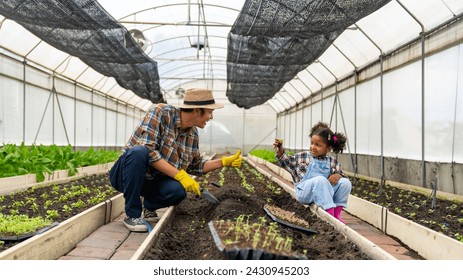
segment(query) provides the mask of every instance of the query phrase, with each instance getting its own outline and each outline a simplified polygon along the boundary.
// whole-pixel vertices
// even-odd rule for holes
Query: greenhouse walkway
[[[131,232],[124,226],[123,221],[125,217],[125,212],[108,224],[102,226],[86,238],[76,245],[76,247],[66,255],[58,259],[61,260],[130,260],[134,253],[138,250],[149,234],[148,232],[143,233],[135,232]],[[161,219],[167,208],[156,211]],[[154,228],[154,223],[150,225]]]
[[[131,232],[123,225],[122,221],[126,215],[123,213],[113,221],[101,227],[82,241],[71,251],[66,255],[58,259],[61,260],[130,260],[143,244],[149,233],[141,233]],[[413,260],[418,259],[414,253],[391,237],[385,234],[376,228],[358,218],[343,211],[343,218],[346,223],[346,225],[399,260]],[[264,165],[255,163],[260,167],[289,186],[293,184],[279,176]],[[158,210],[158,214],[161,218],[168,208]]]

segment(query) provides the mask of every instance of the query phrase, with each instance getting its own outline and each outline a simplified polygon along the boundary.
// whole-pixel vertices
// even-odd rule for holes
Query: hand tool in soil
[[[201,196],[205,198],[209,201],[213,203],[219,203],[220,201],[212,194],[202,187],[200,188],[201,194]]]
[[[216,187],[218,188],[223,187],[221,185],[215,182],[212,182],[211,184]]]

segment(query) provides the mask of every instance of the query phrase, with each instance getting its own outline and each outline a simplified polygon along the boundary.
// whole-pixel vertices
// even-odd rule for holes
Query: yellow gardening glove
[[[223,156],[222,159],[222,164],[223,166],[227,166],[240,167],[242,162],[241,150],[238,150],[233,156],[229,156],[227,157]]]
[[[201,194],[199,184],[185,172],[186,171],[182,169],[175,175],[174,179],[178,180],[182,185],[187,192],[190,192],[195,193],[198,195],[200,195]]]

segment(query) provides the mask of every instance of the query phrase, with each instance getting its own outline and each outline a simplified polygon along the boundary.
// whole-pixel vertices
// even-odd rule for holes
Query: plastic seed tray
[[[9,242],[13,242],[22,241],[27,239],[31,237],[42,233],[58,225],[60,223],[56,222],[54,222],[48,226],[41,229],[35,232],[21,235],[17,236],[0,236],[0,240],[2,241]]]
[[[225,257],[230,260],[304,260],[308,258],[306,256],[296,255],[285,255],[272,253],[261,249],[235,247],[229,248],[225,246],[222,241],[213,224],[211,220],[208,224],[215,243],[217,247],[220,251],[224,253]]]
[[[318,232],[316,230],[300,226],[289,222],[279,218],[274,215],[265,207],[264,206],[264,210],[272,219],[274,221],[285,226],[286,226],[305,232],[311,234],[317,234]]]

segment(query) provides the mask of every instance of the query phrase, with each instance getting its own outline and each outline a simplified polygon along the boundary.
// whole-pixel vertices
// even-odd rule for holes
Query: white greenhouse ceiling
[[[423,34],[454,18],[460,17],[463,10],[463,0],[430,0],[370,1],[354,0],[347,1],[308,0],[302,1],[250,0],[246,1],[212,0],[168,1],[137,0],[133,1],[111,0],[25,1],[1,1],[0,2],[0,52],[31,62],[52,72],[119,100],[145,110],[154,102],[163,100],[169,103],[179,102],[176,93],[179,88],[195,81],[205,81],[212,88],[214,83],[221,82],[227,86],[222,89],[228,98],[219,100],[247,108],[266,103],[280,113],[298,104],[313,94],[379,59],[382,54],[388,53],[418,38]],[[99,18],[90,18],[84,22],[74,22],[61,18],[65,25],[57,29],[44,25],[50,22],[45,4],[51,4],[58,9],[72,2],[84,15],[93,14]],[[51,45],[66,47],[67,32],[75,24],[98,27],[96,34],[85,38],[104,40],[108,47],[85,49],[81,46],[92,46],[88,39],[73,42],[76,52],[64,52]],[[116,37],[104,37],[108,31],[116,31],[118,24],[131,32],[135,39],[122,41]],[[93,29],[73,29],[75,38],[79,38]],[[43,6],[40,15],[27,9],[31,5]],[[95,9],[100,6],[116,21],[112,22],[102,17],[105,13]],[[63,13],[76,21],[83,17],[73,17],[72,9]],[[22,13],[11,16],[18,6],[23,4]],[[130,42],[141,43],[142,49],[130,47]],[[112,47],[118,44],[125,46],[128,50]],[[98,59],[107,55],[107,60],[102,63]],[[313,40],[317,35],[324,41]],[[46,36],[40,38],[33,34]]]

